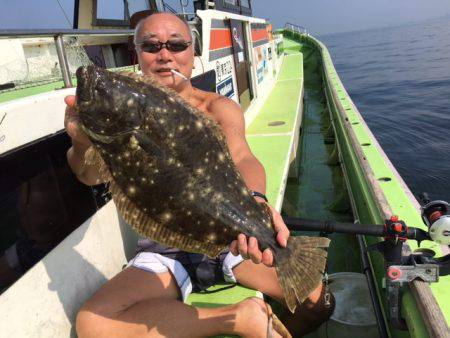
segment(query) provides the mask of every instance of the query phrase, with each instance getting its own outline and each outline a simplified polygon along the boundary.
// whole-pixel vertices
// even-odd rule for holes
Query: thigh
[[[163,299],[175,299],[179,298],[179,289],[175,279],[170,272],[157,273],[153,273],[133,267],[128,267],[102,286],[86,303],[83,307],[83,310],[97,313],[97,314],[109,317],[115,317],[135,304],[142,301],[154,298]]]
[[[237,281],[244,286],[258,290],[267,295],[283,303],[284,299],[282,291],[279,284],[275,268],[270,268],[262,264],[256,264],[249,260],[244,260],[243,262],[233,268],[233,273],[235,276]]]

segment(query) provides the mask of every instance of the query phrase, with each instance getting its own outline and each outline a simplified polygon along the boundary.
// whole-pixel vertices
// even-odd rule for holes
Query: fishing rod
[[[420,247],[421,241],[430,240],[442,245],[450,246],[450,203],[440,200],[430,201],[424,193],[422,198],[421,217],[428,230],[410,226],[396,216],[392,216],[382,224],[370,224],[344,223],[288,217],[283,217],[285,223],[291,231],[317,231],[324,235],[334,233],[355,234],[360,239],[362,235],[380,237],[385,239],[367,247],[362,246],[363,262],[368,260],[367,251],[377,251],[383,255],[385,262],[386,274],[385,278],[390,322],[396,329],[407,329],[405,320],[401,316],[401,298],[403,286],[417,279],[427,282],[437,282],[440,276],[450,275],[450,254],[438,258],[434,258],[435,252],[429,249],[420,249],[413,253],[405,251],[403,244],[409,239],[416,240]],[[373,277],[369,268],[364,268],[365,272],[369,280],[369,287],[375,308],[380,307],[379,302],[375,298]]]

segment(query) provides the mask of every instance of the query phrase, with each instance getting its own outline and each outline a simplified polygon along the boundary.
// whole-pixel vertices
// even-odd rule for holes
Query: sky
[[[270,19],[276,28],[283,27],[286,22],[294,23],[306,27],[309,32],[314,35],[322,35],[349,31],[362,30],[381,27],[396,26],[443,16],[450,16],[450,0],[378,0],[374,1],[364,0],[278,0],[275,6],[273,1],[265,0],[253,0],[255,16]]]
[[[276,28],[283,27],[286,22],[292,22],[306,27],[311,34],[318,35],[399,25],[416,22],[438,17],[449,16],[450,21],[450,0],[378,0],[374,1],[362,0],[253,0],[253,6],[254,16],[270,19]],[[0,0],[0,29],[71,28],[71,23],[73,16],[73,0]],[[173,8],[180,9],[179,0],[166,0]],[[97,0],[102,3],[107,4],[121,0]],[[130,0],[137,6],[146,0]],[[188,11],[192,12],[192,1],[189,1],[190,5]],[[62,9],[64,10],[68,18],[64,16]],[[107,6],[103,5],[106,13]]]

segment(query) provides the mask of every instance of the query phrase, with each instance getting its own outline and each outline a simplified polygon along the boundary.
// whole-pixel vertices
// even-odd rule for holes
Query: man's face
[[[138,55],[139,63],[144,74],[151,74],[162,84],[175,89],[183,87],[184,79],[174,74],[169,70],[173,69],[190,78],[192,71],[194,59],[193,42],[186,50],[177,52],[171,51],[164,47],[159,51],[155,53],[144,52],[138,48]],[[173,42],[187,42],[192,40],[187,26],[179,19],[173,15],[165,14],[160,14],[149,17],[144,23],[140,30],[137,42],[147,41],[151,43],[160,42],[164,43],[168,41]]]

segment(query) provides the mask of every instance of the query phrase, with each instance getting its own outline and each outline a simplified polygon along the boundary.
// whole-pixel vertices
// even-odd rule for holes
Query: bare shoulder
[[[244,116],[241,107],[236,102],[229,98],[215,93],[211,93],[212,95],[208,105],[208,109],[209,113],[213,115],[216,120],[220,123],[222,123],[227,120],[233,120],[237,118],[240,119]]]
[[[224,108],[242,111],[241,106],[231,99],[227,97],[220,95],[216,93],[211,93],[211,99],[209,104],[209,108],[213,111],[221,110]]]

